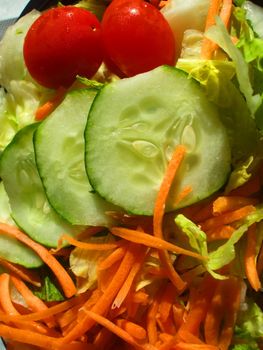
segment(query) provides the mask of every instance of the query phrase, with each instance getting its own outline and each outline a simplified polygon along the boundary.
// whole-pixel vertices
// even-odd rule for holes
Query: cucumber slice
[[[90,184],[85,170],[84,153],[84,131],[89,110],[92,102],[98,90],[86,89],[81,89],[70,92],[66,97],[62,103],[39,127],[34,136],[34,142],[37,166],[49,201],[55,210],[66,219],[73,224],[96,226],[108,226],[112,224],[112,219],[105,212],[116,210],[114,206],[108,203],[96,194],[93,190]]]
[[[19,264],[28,268],[36,268],[44,264],[37,254],[32,250],[13,238],[6,235],[0,234],[0,257],[13,263]],[[3,183],[4,182],[0,182],[0,222],[3,223],[15,225],[11,217],[11,209],[9,203],[8,197],[5,191]]]
[[[13,218],[19,227],[20,227],[30,236],[35,240],[46,246],[56,247],[61,234],[66,233],[73,235],[80,231],[81,227],[74,227],[60,217],[51,207],[48,202],[35,164],[35,160],[33,144],[33,134],[38,126],[38,124],[31,124],[18,132],[12,141],[5,149],[1,156],[0,163],[0,176],[2,179],[9,198]]]
[[[175,204],[178,194],[187,186],[192,186],[192,192],[181,202],[180,207],[191,204],[208,196],[219,189],[225,182],[230,171],[230,148],[225,129],[219,119],[217,109],[213,104],[209,102],[197,83],[180,70],[172,67],[162,66],[151,71],[134,77],[117,81],[107,85],[97,95],[91,108],[85,132],[86,146],[86,167],[91,184],[98,193],[109,201],[124,208],[128,211],[137,214],[152,215],[157,194],[169,160],[173,151],[178,144],[184,144],[187,149],[187,154],[176,177],[176,182],[171,190],[167,210],[171,211],[179,207]]]

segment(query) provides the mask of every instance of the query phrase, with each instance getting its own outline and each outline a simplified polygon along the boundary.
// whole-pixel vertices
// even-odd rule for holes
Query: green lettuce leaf
[[[101,20],[107,5],[107,1],[105,0],[81,0],[74,6],[84,8],[88,10],[98,17],[98,19]]]
[[[199,82],[205,91],[207,98],[218,106],[219,112],[219,116],[226,129],[230,141],[232,157],[232,162],[234,166],[250,156],[254,151],[257,145],[259,137],[255,122],[248,108],[245,100],[242,95],[231,80],[235,75],[236,72],[234,62],[203,60],[179,59],[177,63],[177,68],[182,69]]]
[[[188,237],[190,246],[197,252],[201,255],[208,258],[203,264],[206,270],[215,278],[220,279],[224,279],[225,277],[215,272],[228,264],[235,259],[236,255],[235,248],[235,244],[238,243],[244,234],[253,223],[260,222],[263,218],[263,207],[258,207],[256,210],[245,218],[237,229],[233,233],[229,239],[223,244],[218,247],[214,250],[210,252],[207,242],[206,234],[193,222],[184,216],[185,215],[180,214],[175,217],[175,223],[181,230]]]
[[[247,298],[244,304],[242,304],[238,316],[235,329],[234,338],[237,342],[242,342],[248,347],[246,348],[254,350],[259,349],[258,345],[258,341],[262,340],[263,334],[263,313],[260,307],[251,299]],[[237,346],[232,349],[238,350]]]
[[[40,298],[41,299],[48,302],[57,301],[63,301],[64,297],[60,291],[57,287],[55,282],[53,278],[45,271],[42,279],[41,288],[36,288],[33,290],[34,294]]]
[[[221,20],[218,17],[216,20],[216,25],[212,26],[206,33],[207,37],[218,44],[228,55],[234,63],[236,68],[236,72],[237,78],[239,85],[240,90],[245,97],[248,106],[250,111],[253,116],[261,104],[262,102],[261,96],[259,94],[255,94],[251,83],[249,71],[249,66],[241,52],[233,43],[230,36]]]

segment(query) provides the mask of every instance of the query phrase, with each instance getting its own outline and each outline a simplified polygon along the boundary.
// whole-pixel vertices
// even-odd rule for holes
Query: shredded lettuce
[[[219,116],[226,129],[230,141],[232,156],[232,162],[234,166],[242,160],[243,161],[249,157],[255,150],[259,137],[255,122],[251,115],[246,103],[242,95],[231,80],[236,74],[234,62],[222,61],[201,60],[183,59],[179,59],[177,63],[177,68],[184,70],[192,77],[198,81],[204,89],[208,99],[217,105],[219,110]]]
[[[222,21],[218,17],[216,20],[216,25],[212,26],[205,34],[208,38],[215,42],[225,51],[235,64],[236,72],[240,90],[245,97],[247,104],[252,115],[254,116],[262,101],[260,94],[255,94],[250,80],[249,66],[241,52],[233,43],[229,34]]]
[[[38,11],[34,10],[23,17],[19,20],[13,25],[8,28],[0,44],[0,85],[6,88],[8,88],[10,82],[14,80],[32,80],[25,66],[23,55],[23,47],[24,39],[29,28],[34,21],[38,18],[40,14]]]
[[[215,272],[228,264],[235,259],[236,255],[235,249],[235,245],[242,237],[251,225],[262,220],[263,220],[263,207],[258,207],[256,210],[245,218],[240,225],[233,233],[229,239],[223,244],[218,247],[214,250],[210,252],[207,241],[206,234],[193,222],[184,216],[185,215],[180,214],[175,217],[175,223],[181,230],[188,237],[190,246],[197,252],[204,257],[208,257],[207,261],[203,262],[204,266],[209,273],[215,278],[220,279],[224,279],[225,277]]]
[[[57,301],[63,301],[64,297],[60,291],[57,287],[56,284],[51,276],[46,272],[44,272],[44,275],[42,279],[41,287],[39,288],[34,288],[33,293],[41,299],[48,302]]]
[[[97,277],[97,268],[99,261],[103,260],[109,255],[109,251],[97,251],[99,250],[92,251],[79,248],[75,248],[70,255],[70,268],[71,270],[77,278],[77,288],[79,293],[82,293],[92,288],[96,287]],[[110,235],[104,235],[106,236],[92,237],[87,241],[100,244],[101,243],[108,243],[113,241],[113,237]]]
[[[107,2],[106,0],[81,0],[74,6],[84,8],[88,10],[98,17],[98,19],[101,20],[104,12],[106,8]]]
[[[233,350],[242,350],[248,349],[255,350],[259,349],[258,345],[258,341],[263,338],[263,313],[260,307],[251,299],[247,298],[244,304],[242,304],[239,313],[235,329],[234,337],[236,341],[243,342],[244,349],[237,347],[239,346],[234,346]]]

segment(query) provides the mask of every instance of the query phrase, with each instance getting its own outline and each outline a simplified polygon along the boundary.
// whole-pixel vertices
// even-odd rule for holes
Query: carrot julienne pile
[[[215,279],[203,269],[202,263],[206,258],[195,252],[178,246],[169,241],[164,223],[170,215],[165,213],[165,205],[171,185],[176,179],[176,173],[184,159],[186,149],[179,145],[175,150],[157,196],[152,225],[149,228],[149,222],[143,227],[140,218],[135,228],[136,216],[127,227],[112,227],[111,232],[117,239],[110,243],[89,243],[63,235],[60,240],[66,240],[78,249],[107,251],[108,253],[98,264],[97,269],[98,281],[94,289],[78,294],[74,282],[68,273],[57,260],[54,253],[34,242],[18,229],[8,225],[0,224],[0,234],[11,235],[33,249],[46,263],[56,276],[61,288],[67,297],[65,301],[49,304],[44,302],[31,292],[30,285],[39,283],[34,275],[1,259],[0,263],[8,271],[0,275],[0,335],[5,338],[10,349],[16,349],[17,344],[26,344],[28,349],[77,350],[92,349],[96,350],[109,349],[120,346],[125,349],[166,350],[170,349],[183,350],[227,350],[232,340],[235,323],[241,300],[242,280],[230,274],[231,266],[225,266],[224,273],[229,278],[222,280]],[[222,194],[205,203],[198,203],[180,211],[188,217],[206,232],[208,240],[219,241],[229,238],[240,220],[253,211],[258,201],[258,188],[251,189],[252,178],[247,184],[227,195]],[[260,286],[259,271],[262,267],[262,257],[256,258],[256,223],[247,231],[244,263],[248,281],[253,289],[258,290]],[[195,259],[195,267],[180,271],[180,259]],[[25,302],[22,308],[12,296],[11,289],[16,289]],[[100,231],[100,228],[92,229],[81,235],[85,238]],[[150,284],[139,286],[142,279],[151,280]],[[177,254],[177,260],[173,261],[173,254]],[[149,261],[160,261],[156,265]]]

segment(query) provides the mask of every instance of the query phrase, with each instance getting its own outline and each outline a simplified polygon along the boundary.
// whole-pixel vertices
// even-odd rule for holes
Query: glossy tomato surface
[[[174,65],[176,57],[176,51],[174,37],[169,25],[159,10],[151,4],[142,0],[113,0],[106,10],[102,20],[102,34],[105,57],[111,62],[122,72],[127,76],[132,76],[152,69],[163,64]]]
[[[77,75],[81,75],[90,78],[96,73],[102,61],[102,50],[101,29],[100,24],[95,15],[84,9],[71,6],[64,6],[51,9],[45,12],[33,23],[26,36],[24,46],[24,59],[29,72],[38,83],[49,88],[57,88],[60,86],[68,87],[73,83]]]

